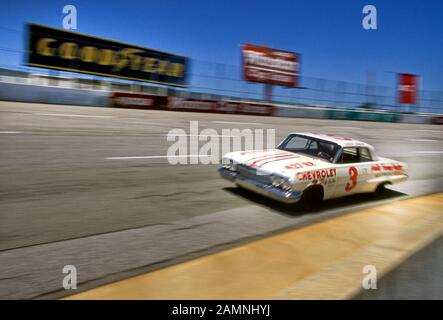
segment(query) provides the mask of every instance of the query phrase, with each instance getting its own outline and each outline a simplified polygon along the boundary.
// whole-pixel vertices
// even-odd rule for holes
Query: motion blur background
[[[443,113],[443,82],[441,78],[443,45],[441,40],[442,26],[440,17],[443,7],[440,1],[410,1],[406,4],[400,1],[379,1],[371,2],[377,9],[377,30],[365,30],[362,26],[364,1],[281,1],[272,5],[248,0],[210,3],[203,1],[191,1],[187,3],[180,1],[133,1],[126,3],[99,1],[75,1],[78,19],[77,31],[83,33],[181,54],[191,58],[188,79],[189,91],[243,99],[263,100],[263,85],[244,81],[241,74],[240,44],[246,42],[297,52],[301,55],[300,88],[274,87],[273,100],[277,102],[353,108],[361,107],[403,112]],[[142,91],[149,92],[150,88],[140,88],[139,83],[121,80],[104,81],[103,77],[82,75],[45,69],[24,67],[26,52],[26,22],[36,22],[62,29],[64,1],[47,1],[39,5],[32,1],[14,1],[3,4],[0,27],[0,69],[1,81],[28,81],[23,78],[34,78],[34,83],[108,90]],[[406,106],[398,105],[397,73],[411,73],[419,76],[418,104]],[[86,80],[70,82],[69,78]],[[49,75],[53,81],[47,81]]]
[[[366,30],[362,27],[364,0],[306,1],[284,0],[171,1],[35,1],[13,0],[0,3],[0,298],[59,298],[75,293],[62,287],[64,265],[74,265],[79,269],[78,292],[147,272],[147,282],[130,282],[129,288],[111,287],[79,298],[105,298],[168,298],[304,298],[291,296],[295,291],[307,295],[308,290],[291,290],[295,284],[310,282],[314,298],[443,298],[442,202],[443,168],[443,116],[443,0],[371,1],[377,10],[377,29]],[[175,128],[188,132],[193,121],[202,129],[274,129],[277,143],[293,131],[314,132],[352,137],[372,144],[379,155],[408,163],[409,181],[392,187],[381,199],[365,194],[326,201],[318,212],[307,212],[296,206],[287,206],[232,186],[217,175],[218,165],[170,165],[166,156],[171,143],[166,137]],[[136,45],[147,49],[141,55],[164,51],[166,55],[187,58],[187,87],[154,83],[103,76],[27,66],[30,51],[28,28],[29,22],[51,27],[49,33],[62,31],[58,43],[77,37],[63,30],[64,8],[67,4],[76,6],[78,33],[112,40],[113,53]],[[243,77],[242,43],[300,54],[298,87],[273,86],[271,97],[267,84],[247,82]],[[378,263],[384,277],[377,292],[361,293],[361,266]],[[417,75],[417,100],[409,104],[399,102],[399,74]],[[324,290],[330,279],[335,285],[350,283],[359,290],[344,294],[347,288]],[[97,50],[103,50],[103,40],[91,41]],[[290,238],[272,237],[289,230]],[[126,101],[127,105],[118,105],[116,95]],[[232,110],[218,112],[229,104]],[[84,63],[78,56],[73,63]],[[195,264],[192,259],[205,256]],[[220,141],[230,143],[230,136]]]

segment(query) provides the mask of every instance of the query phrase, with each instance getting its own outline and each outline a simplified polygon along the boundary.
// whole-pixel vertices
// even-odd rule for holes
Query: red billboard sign
[[[417,104],[417,89],[418,84],[417,82],[418,76],[411,74],[399,74],[398,79],[399,77],[398,84],[398,91],[399,103],[406,104]]]
[[[248,81],[256,82],[289,87],[297,87],[298,83],[300,64],[299,54],[292,52],[277,50],[266,47],[257,46],[248,44],[242,44],[243,78]]]

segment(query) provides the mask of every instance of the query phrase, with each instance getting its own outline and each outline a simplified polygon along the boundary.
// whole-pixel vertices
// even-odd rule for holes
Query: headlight
[[[285,180],[279,177],[273,176],[271,178],[271,182],[274,187],[280,187],[280,186],[284,181]]]
[[[231,163],[222,164],[224,165],[222,167],[228,170],[232,171],[236,171],[236,166],[235,164],[231,162]]]
[[[286,191],[290,191],[292,188],[291,182],[290,184],[288,181],[284,181],[281,185],[280,187],[284,190]]]
[[[291,183],[283,178],[276,176],[272,176],[271,178],[271,182],[273,186],[281,189],[287,191],[291,190],[292,186]]]

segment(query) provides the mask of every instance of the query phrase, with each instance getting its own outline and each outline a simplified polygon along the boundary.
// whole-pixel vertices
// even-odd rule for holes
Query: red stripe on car
[[[255,167],[257,163],[264,161],[276,159],[285,158],[293,157],[295,155],[293,154],[284,154],[282,155],[276,155],[269,157],[270,156],[261,159],[255,160],[255,161],[251,163],[251,166]]]

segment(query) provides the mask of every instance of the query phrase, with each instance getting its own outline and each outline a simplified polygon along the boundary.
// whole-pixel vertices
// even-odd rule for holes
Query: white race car
[[[340,137],[332,135],[305,133],[292,133],[280,143],[276,149],[256,151],[243,151],[228,153],[222,159],[223,166],[218,170],[222,176],[240,186],[285,203],[295,203],[300,201],[308,208],[316,207],[323,200],[359,193],[373,192],[382,193],[386,185],[404,181],[409,177],[406,173],[407,165],[401,162],[377,156],[374,152],[374,148],[369,144],[349,138]]]

